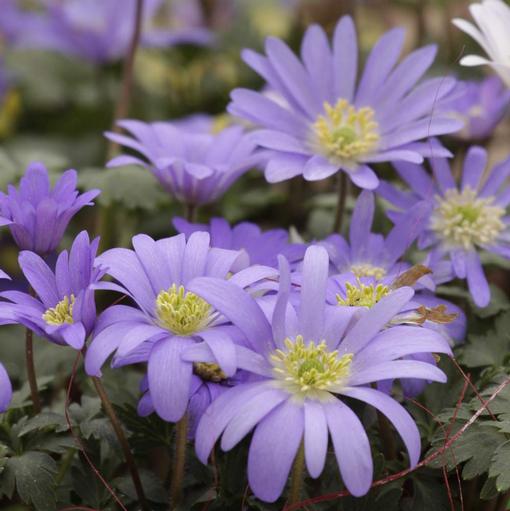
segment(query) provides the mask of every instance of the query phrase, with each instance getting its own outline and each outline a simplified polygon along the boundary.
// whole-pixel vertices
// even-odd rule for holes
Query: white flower
[[[470,4],[470,12],[478,27],[463,19],[454,19],[453,23],[460,29],[472,37],[485,51],[489,59],[476,55],[467,55],[460,60],[461,65],[467,66],[490,65],[510,88],[510,7],[501,0],[482,0],[482,3]]]

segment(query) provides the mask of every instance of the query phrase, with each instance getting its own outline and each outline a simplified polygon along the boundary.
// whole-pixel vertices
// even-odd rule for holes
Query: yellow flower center
[[[344,99],[339,99],[333,107],[329,102],[324,102],[324,114],[320,114],[313,125],[314,143],[320,153],[335,163],[342,164],[354,163],[360,157],[371,153],[376,148],[380,138],[378,132],[378,124],[374,119],[375,111],[369,107],[364,107],[357,109]]]
[[[465,249],[470,249],[475,245],[484,245],[493,243],[505,226],[502,219],[505,213],[504,207],[493,205],[494,197],[484,198],[478,198],[476,192],[467,186],[464,190],[448,189],[443,197],[436,196],[437,206],[431,217],[431,228],[445,241],[453,246],[459,246]]]
[[[276,350],[270,357],[273,366],[273,370],[278,382],[288,391],[303,396],[326,391],[333,390],[346,381],[350,373],[350,367],[354,354],[346,354],[340,357],[337,350],[329,352],[325,340],[317,344],[312,340],[306,345],[302,336],[298,335],[294,340],[287,338],[284,342],[286,350]]]
[[[75,301],[75,297],[72,293],[70,297],[66,296],[54,307],[46,310],[42,317],[47,324],[55,326],[59,326],[65,324],[73,324],[73,309]]]
[[[204,300],[192,292],[187,292],[183,286],[178,287],[174,283],[167,291],[161,291],[156,298],[156,312],[161,325],[175,334],[184,336],[191,335],[201,330],[207,325],[210,318],[211,306]]]
[[[373,277],[377,280],[379,280],[386,276],[386,270],[381,267],[374,266],[368,263],[363,263],[359,264],[355,264],[350,267],[350,271],[358,278],[365,277]]]
[[[357,285],[354,285],[348,282],[346,284],[346,296],[344,299],[341,295],[337,294],[336,297],[338,305],[345,306],[372,307],[377,303],[385,296],[392,292],[388,286],[381,284],[373,285],[375,284],[366,285],[358,281]]]

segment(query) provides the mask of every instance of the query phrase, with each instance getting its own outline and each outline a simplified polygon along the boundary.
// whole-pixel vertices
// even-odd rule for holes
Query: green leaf
[[[68,427],[66,419],[63,415],[52,412],[43,412],[38,415],[29,419],[20,431],[18,436],[22,436],[35,430],[53,430],[56,432],[60,432],[67,431]]]
[[[152,211],[168,200],[168,196],[149,170],[133,166],[128,166],[119,168],[105,169],[90,168],[83,170],[80,174],[80,183],[85,189],[98,188],[103,191],[95,201],[104,206],[120,204],[128,210],[137,209]]]
[[[439,456],[431,462],[429,466],[436,468],[446,465],[450,470],[462,463],[466,463],[462,472],[463,479],[471,479],[488,471],[490,466],[491,460],[494,453],[497,448],[506,441],[506,437],[495,429],[489,422],[485,424],[475,424],[462,434],[459,439],[445,451],[444,455]],[[440,448],[444,443],[444,433],[440,428],[432,442],[432,447],[431,452]],[[456,426],[449,435],[452,435],[461,428],[461,424],[456,424]]]
[[[462,362],[468,367],[479,367],[492,366],[499,367],[505,364],[505,360],[510,352],[510,314],[506,313],[497,317],[494,325],[494,329],[483,335],[470,335],[461,356]]]
[[[57,472],[57,463],[47,454],[33,451],[29,451],[20,456],[9,458],[4,471],[2,475],[2,479],[6,478],[9,481],[15,481],[16,489],[19,496],[25,503],[32,504],[39,511],[52,511],[56,509],[56,498],[55,491],[54,476]],[[2,491],[4,485],[2,481]]]
[[[510,488],[510,441],[507,442],[499,446],[494,455],[491,461],[491,465],[489,471],[489,477],[494,478],[496,487],[499,492],[504,492]]]

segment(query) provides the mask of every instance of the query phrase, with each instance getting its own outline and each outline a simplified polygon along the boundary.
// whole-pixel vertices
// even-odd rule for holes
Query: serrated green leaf
[[[63,415],[52,412],[43,412],[38,415],[29,419],[20,431],[18,436],[23,436],[35,430],[46,430],[51,429],[57,432],[62,432],[68,429],[67,421]]]
[[[55,461],[47,454],[33,451],[29,451],[19,456],[10,458],[7,464],[2,478],[7,477],[15,480],[16,490],[20,498],[27,504],[32,504],[39,511],[52,511],[56,509],[56,498],[55,491],[54,476],[57,472],[57,466]]]
[[[499,446],[495,452],[490,464],[489,477],[494,478],[496,487],[499,492],[504,492],[510,488],[510,441],[507,442]]]

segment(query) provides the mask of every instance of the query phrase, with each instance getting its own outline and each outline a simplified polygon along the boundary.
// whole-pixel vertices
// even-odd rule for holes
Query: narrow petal
[[[248,478],[251,489],[257,497],[266,502],[274,502],[281,495],[303,436],[304,420],[302,407],[295,404],[289,399],[275,409],[257,426],[250,445],[248,460]]]
[[[178,337],[172,337],[158,341],[152,349],[148,363],[148,381],[154,407],[159,416],[168,422],[178,422],[185,413],[189,401],[192,372],[192,364],[181,359],[181,353],[191,343],[190,339]]]
[[[414,420],[406,410],[399,403],[389,396],[375,389],[358,387],[345,389],[342,394],[365,402],[376,408],[385,415],[395,428],[402,438],[409,454],[411,468],[415,466],[419,461],[421,446],[420,434],[417,426]]]
[[[383,298],[368,311],[363,315],[346,335],[339,347],[342,353],[355,353],[361,350],[403,307],[412,298],[414,291],[408,287],[403,287],[394,291],[389,295]]]
[[[266,390],[254,396],[240,407],[235,417],[230,421],[223,434],[221,444],[221,448],[225,451],[232,449],[239,442],[278,405],[288,398],[288,394],[280,390],[269,387]]]
[[[272,345],[272,330],[264,314],[253,298],[247,293],[235,284],[228,281],[206,277],[202,277],[193,280],[189,287],[190,291],[200,296],[215,308],[223,314],[246,335],[253,347],[259,347],[262,353]]]
[[[306,342],[322,339],[324,327],[324,315],[326,292],[326,286],[329,269],[329,259],[328,254],[325,248],[317,245],[308,248],[305,254],[303,266],[303,279],[301,291],[301,302],[299,312],[299,320],[300,332]]]
[[[205,465],[213,447],[227,425],[237,413],[240,406],[259,393],[264,391],[265,387],[265,382],[257,382],[248,384],[241,384],[228,390],[228,391],[221,395],[213,402],[202,416],[197,428],[195,440],[195,448],[197,456]]]
[[[486,166],[488,157],[486,150],[481,147],[475,146],[469,149],[464,160],[462,182],[462,188],[470,187],[473,190],[477,190],[482,176]]]
[[[12,386],[8,375],[3,365],[0,362],[0,413],[5,412],[9,405],[12,398]]]
[[[490,304],[491,295],[490,290],[479,256],[474,250],[467,253],[466,258],[466,268],[467,280],[470,293],[475,303],[479,307],[485,307]]]
[[[328,443],[328,431],[327,420],[322,405],[315,401],[306,401],[304,405],[304,444],[306,464],[308,471],[313,478],[319,477],[323,470],[326,458]]]
[[[338,400],[323,405],[337,460],[343,481],[347,488],[354,496],[359,497],[365,495],[371,486],[373,475],[373,465],[369,441],[361,423],[355,414],[344,404]]]
[[[26,251],[22,251],[19,256],[19,264],[25,276],[32,287],[47,308],[55,306],[60,300],[57,290],[55,276],[43,259],[33,252]]]

